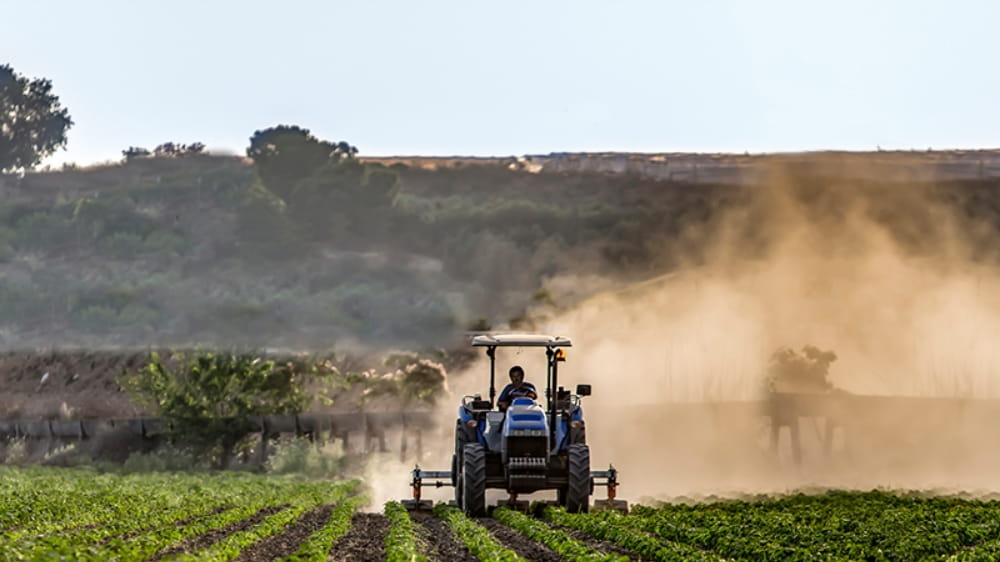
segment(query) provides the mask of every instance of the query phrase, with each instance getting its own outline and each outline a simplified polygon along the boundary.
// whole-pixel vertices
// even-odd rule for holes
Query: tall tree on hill
[[[357,154],[357,148],[343,141],[335,143],[318,139],[308,130],[297,126],[281,125],[267,129],[255,131],[246,153],[254,162],[259,177],[267,188],[287,202],[297,182],[311,175],[326,164],[352,158]]]
[[[66,108],[61,107],[59,98],[52,93],[52,84],[50,80],[38,78],[31,80],[18,74],[8,65],[0,65],[0,171],[8,171],[29,169],[38,164],[41,160],[66,144],[66,133],[73,123]]]

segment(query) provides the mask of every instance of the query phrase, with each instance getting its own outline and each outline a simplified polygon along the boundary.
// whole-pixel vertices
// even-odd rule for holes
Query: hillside
[[[805,186],[863,189],[933,186],[949,204],[994,225],[997,155],[993,150],[955,153],[894,153],[751,156],[727,155],[556,155],[516,159],[371,158],[327,167],[280,198],[263,186],[249,160],[209,155],[136,158],[119,164],[0,177],[0,348],[230,346],[306,349],[440,345],[474,325],[500,327],[525,323],[531,306],[566,306],[590,293],[667,273],[684,264],[696,264],[725,223],[725,209],[753,209],[746,203],[778,177],[793,175]],[[635,162],[692,167],[698,174],[657,176]],[[754,172],[737,174],[755,181],[713,183],[710,178],[725,179],[735,165]],[[760,233],[751,220],[740,237],[751,241]],[[894,208],[873,209],[890,220]],[[627,165],[607,168],[608,161]]]
[[[329,168],[333,181],[316,176],[282,200],[262,187],[252,164],[240,158],[201,155],[138,159],[114,165],[3,177],[0,189],[0,345],[4,410],[30,417],[67,415],[61,407],[82,415],[132,415],[138,412],[117,386],[116,375],[136,368],[149,349],[243,347],[364,354],[389,348],[454,347],[469,327],[530,328],[541,310],[570,307],[598,292],[636,287],[635,295],[644,294],[644,281],[719,260],[719,255],[740,255],[742,264],[764,259],[790,235],[765,195],[778,186],[800,208],[796,214],[826,226],[821,229],[836,237],[858,210],[893,237],[901,250],[916,255],[933,251],[927,240],[964,237],[970,254],[962,260],[995,263],[1000,201],[989,153],[944,155],[871,154],[752,157],[686,156],[702,170],[698,182],[653,178],[634,173],[529,170],[511,159],[376,159]],[[708,183],[735,164],[754,166],[755,184]],[[387,202],[360,197],[374,176],[393,189]],[[942,182],[933,170],[948,170],[974,177]],[[852,246],[847,239],[819,252],[841,252]],[[945,221],[927,205],[945,210],[955,221]]]
[[[367,346],[422,345],[446,340],[475,322],[504,326],[539,298],[547,280],[562,275],[645,275],[669,267],[655,257],[687,220],[702,221],[708,214],[709,200],[720,196],[717,188],[598,174],[550,175],[490,165],[431,171],[401,165],[353,164],[337,168],[337,185],[304,186],[286,203],[265,190],[248,161],[230,157],[193,155],[177,158],[143,158],[109,166],[34,173],[0,179],[0,348],[231,345],[316,349],[355,342]],[[363,194],[376,180],[393,184],[391,204],[329,195],[345,184]]]

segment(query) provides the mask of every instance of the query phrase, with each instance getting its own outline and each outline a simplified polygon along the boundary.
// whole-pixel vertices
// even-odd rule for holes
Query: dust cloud
[[[709,242],[670,249],[671,261],[683,264],[671,273],[636,285],[620,285],[563,310],[535,311],[540,332],[570,337],[574,343],[560,371],[562,386],[591,383],[595,394],[583,400],[594,471],[613,463],[622,475],[618,497],[634,501],[785,493],[809,488],[958,490],[981,495],[1000,491],[1000,379],[995,341],[1000,341],[1000,277],[993,248],[1000,248],[994,227],[964,212],[962,186],[940,183],[917,162],[884,166],[864,159],[812,156],[774,159],[763,172],[760,184],[746,189],[691,238]],[[801,349],[808,344],[837,353],[827,379],[834,389],[821,396],[834,404],[820,412],[805,406],[793,424],[802,448],[796,460],[792,426],[781,427],[773,443],[766,375],[769,356],[778,348]],[[453,429],[445,423],[421,459],[423,468],[449,470]],[[544,385],[544,360],[527,349],[521,355],[498,358],[498,390],[506,381],[506,368],[515,363],[525,366],[528,380]],[[488,370],[484,361],[451,379],[452,388],[486,393]],[[369,474],[382,490],[406,498],[404,466],[395,464],[393,473]],[[546,287],[556,300],[581,285],[600,286],[608,280],[556,278]],[[459,394],[442,400],[438,419],[453,420]],[[453,491],[425,489],[425,497],[447,501]]]
[[[612,461],[622,472],[620,495],[629,499],[781,492],[814,485],[823,487],[997,490],[1000,476],[993,468],[1000,459],[1000,411],[988,399],[1000,399],[1000,381],[994,343],[1000,336],[1000,274],[989,258],[993,231],[959,211],[954,186],[939,185],[917,163],[889,168],[848,159],[811,157],[776,159],[767,169],[761,185],[747,189],[741,204],[719,211],[707,246],[690,252],[686,264],[670,274],[626,289],[605,292],[549,318],[544,331],[572,337],[574,344],[564,370],[567,387],[583,381],[593,384],[594,395],[584,401],[594,470]],[[909,401],[842,400],[832,414],[819,416],[800,411],[796,429],[803,448],[799,462],[795,462],[790,426],[782,429],[773,448],[767,406],[766,368],[769,356],[779,347],[800,349],[808,344],[837,353],[829,375],[836,396],[914,397]],[[819,445],[828,434],[828,450]]]

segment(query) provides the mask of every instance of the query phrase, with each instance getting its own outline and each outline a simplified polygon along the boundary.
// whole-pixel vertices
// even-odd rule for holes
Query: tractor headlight
[[[578,420],[574,420],[570,424],[572,428],[580,428],[584,425],[583,421]]]
[[[473,419],[466,422],[466,425],[471,428],[476,426],[477,425],[477,421]]]

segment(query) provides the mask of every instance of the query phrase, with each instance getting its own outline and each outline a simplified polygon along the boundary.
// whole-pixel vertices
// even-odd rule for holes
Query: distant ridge
[[[697,183],[736,184],[756,184],[771,167],[793,167],[808,163],[814,172],[840,175],[849,170],[848,176],[903,180],[912,179],[932,179],[938,181],[975,180],[1000,177],[1000,149],[976,149],[972,150],[880,151],[857,152],[847,151],[820,151],[777,153],[701,153],[557,152],[541,155],[481,157],[471,156],[396,156],[360,157],[362,161],[388,165],[401,165],[428,170],[451,169],[469,166],[499,166],[536,173],[592,173],[636,176],[648,179]]]

